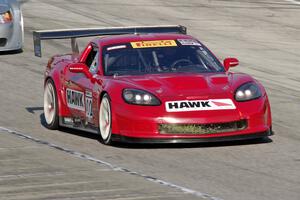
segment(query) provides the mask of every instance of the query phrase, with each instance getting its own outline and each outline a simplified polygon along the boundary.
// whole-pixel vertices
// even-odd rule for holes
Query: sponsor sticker
[[[201,45],[197,40],[189,39],[178,39],[178,42],[182,45],[190,45],[197,46],[201,46]]]
[[[176,42],[173,40],[156,40],[154,41],[145,41],[131,42],[132,47],[135,48],[144,48],[161,47],[168,47],[177,46]]]
[[[87,118],[91,118],[93,117],[92,104],[92,92],[88,91],[86,91],[85,95],[86,115]]]
[[[84,97],[84,93],[79,91],[70,89],[66,89],[66,96],[67,102],[67,106],[71,108],[83,111],[85,110]]]
[[[187,101],[189,100],[179,101],[169,101],[165,103],[167,113],[168,112],[177,112],[196,111],[215,110],[225,110],[236,109],[235,105],[234,104],[231,99],[210,99],[208,100],[195,100]]]

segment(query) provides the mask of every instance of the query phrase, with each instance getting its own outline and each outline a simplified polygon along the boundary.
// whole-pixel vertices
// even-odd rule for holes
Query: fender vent
[[[4,47],[6,45],[7,41],[7,39],[5,38],[0,38],[0,47]]]

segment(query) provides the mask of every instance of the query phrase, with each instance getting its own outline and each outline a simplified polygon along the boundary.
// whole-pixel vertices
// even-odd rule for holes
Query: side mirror
[[[92,75],[89,71],[87,66],[83,63],[73,63],[75,64],[70,64],[68,67],[69,71],[73,73],[83,73],[87,78],[91,78],[92,76]]]
[[[225,60],[224,58],[223,64],[226,71],[228,71],[230,67],[234,67],[238,65],[239,65],[239,63],[238,59],[234,58],[226,58]]]

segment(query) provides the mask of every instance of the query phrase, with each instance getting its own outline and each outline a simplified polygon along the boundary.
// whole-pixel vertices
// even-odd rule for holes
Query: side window
[[[98,69],[98,54],[99,56],[98,52],[98,50],[96,54],[97,55],[95,55],[93,60],[89,68],[89,71],[93,74],[97,73]]]
[[[93,74],[97,73],[98,69],[98,48],[96,48],[94,47],[90,52],[86,59],[85,63],[88,67],[90,72]]]
[[[132,50],[116,50],[111,52],[104,55],[105,61],[105,72],[109,74],[112,73],[128,71],[140,71],[143,66],[142,62],[140,58],[136,52]]]

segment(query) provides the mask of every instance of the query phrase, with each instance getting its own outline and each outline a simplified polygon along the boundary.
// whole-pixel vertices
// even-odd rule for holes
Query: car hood
[[[119,77],[119,80],[123,81],[130,85],[129,87],[137,88],[148,91],[154,94],[159,97],[185,98],[189,99],[218,98],[231,98],[236,88],[243,83],[253,80],[250,76],[244,74],[222,73],[212,73],[210,74],[161,74],[157,75],[135,76]]]

